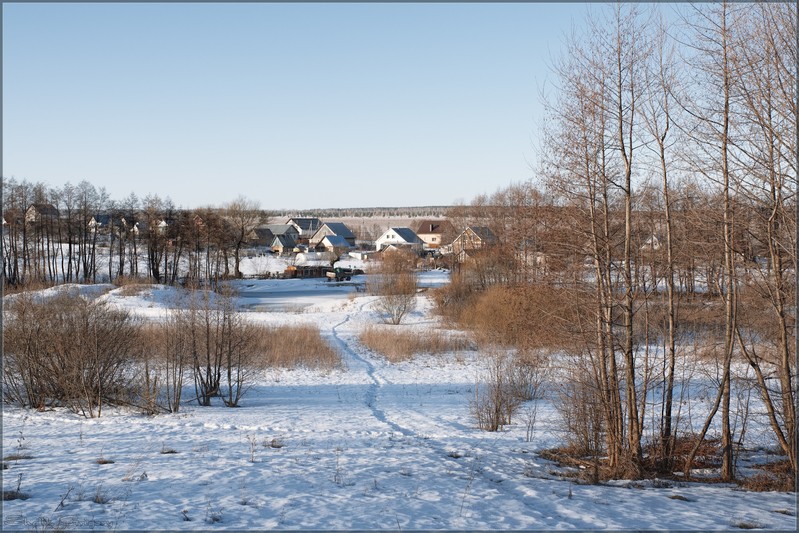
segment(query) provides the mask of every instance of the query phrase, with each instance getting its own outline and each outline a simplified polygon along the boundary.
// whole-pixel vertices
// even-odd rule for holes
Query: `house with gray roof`
[[[346,239],[339,235],[326,235],[316,247],[317,251],[341,252],[350,250],[352,247]]]
[[[406,227],[396,227],[387,229],[375,242],[376,250],[382,250],[390,246],[397,247],[404,247],[416,251],[420,251],[423,247],[423,242],[414,231]]]
[[[299,235],[299,239],[308,239],[313,236],[316,231],[322,226],[322,222],[319,218],[313,217],[291,217],[286,222],[287,225],[293,225],[298,231]]]
[[[314,234],[309,240],[309,246],[314,247],[318,246],[326,236],[332,235],[336,235],[344,238],[351,247],[355,247],[355,236],[349,228],[344,223],[336,222],[329,222],[323,224]]]
[[[497,243],[497,238],[488,227],[474,226],[469,226],[451,243],[451,251],[460,258],[468,257],[469,253],[485,248]]]
[[[45,220],[51,221],[57,219],[59,215],[59,211],[53,204],[45,203],[32,203],[25,213],[25,221],[29,223],[38,222]]]
[[[273,252],[283,255],[292,253],[296,244],[294,240],[290,235],[284,234],[279,234],[274,236],[271,244],[271,248]]]
[[[296,227],[290,224],[270,224],[264,225],[259,227],[270,230],[274,236],[281,235],[286,235],[292,238],[296,242],[299,236],[299,232]]]

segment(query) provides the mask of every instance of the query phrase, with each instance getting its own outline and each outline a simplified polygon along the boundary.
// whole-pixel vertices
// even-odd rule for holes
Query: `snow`
[[[479,353],[468,351],[439,356],[425,355],[392,365],[357,342],[360,330],[381,320],[372,307],[375,298],[358,291],[361,280],[338,284],[317,280],[245,280],[236,282],[239,306],[254,320],[270,324],[314,323],[343,356],[343,368],[329,371],[271,370],[260,375],[237,409],[186,403],[179,413],[150,417],[122,409],[108,409],[100,419],[86,419],[61,409],[39,412],[3,406],[3,455],[24,454],[32,458],[9,460],[3,474],[3,491],[19,488],[30,498],[3,502],[3,529],[158,529],[165,530],[372,529],[524,529],[547,530],[592,529],[663,529],[696,530],[735,529],[742,524],[773,530],[796,529],[795,494],[746,492],[725,484],[620,481],[586,486],[564,478],[555,466],[535,453],[563,442],[558,414],[547,401],[540,401],[534,439],[527,443],[522,420],[494,434],[475,429],[468,406],[484,368]],[[154,320],[181,303],[179,291],[166,285],[116,289],[108,286],[71,288]],[[426,335],[443,325],[431,314],[432,305],[423,291],[405,327]],[[431,288],[447,282],[447,272],[435,271],[422,275],[421,285]],[[98,464],[100,457],[114,463]]]

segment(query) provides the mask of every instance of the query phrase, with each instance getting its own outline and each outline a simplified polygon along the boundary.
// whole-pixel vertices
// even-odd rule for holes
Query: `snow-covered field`
[[[527,442],[524,421],[493,434],[475,429],[468,405],[484,366],[475,351],[419,358],[393,365],[356,342],[361,329],[380,320],[371,307],[374,298],[357,291],[358,277],[349,284],[326,283],[321,280],[239,281],[240,307],[261,323],[315,323],[342,355],[343,369],[330,371],[273,370],[261,375],[236,409],[185,403],[178,414],[149,417],[125,411],[105,411],[101,419],[86,419],[62,410],[38,412],[3,406],[3,455],[30,456],[12,461],[3,473],[3,490],[19,489],[30,498],[3,502],[3,529],[157,529],[161,530],[268,529],[467,529],[654,529],[713,530],[752,527],[783,531],[797,528],[795,494],[746,492],[724,484],[660,482],[613,482],[597,486],[577,484],[535,453],[563,442],[557,413],[545,400],[540,403],[533,441]],[[175,301],[173,289],[152,286],[132,296],[109,286],[91,289],[99,297],[155,320]],[[403,327],[426,336],[441,328],[423,292],[416,310]],[[434,271],[421,278],[428,288],[446,282],[446,274]]]

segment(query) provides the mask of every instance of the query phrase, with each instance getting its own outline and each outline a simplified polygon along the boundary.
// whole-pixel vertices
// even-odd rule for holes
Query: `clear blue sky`
[[[242,194],[260,202],[264,209],[388,206],[448,205],[531,178],[541,112],[539,89],[573,22],[581,25],[587,8],[580,4],[26,4],[3,4],[3,176],[56,185],[87,180],[121,200],[132,191],[142,197],[150,192],[169,197],[180,207],[220,205]]]

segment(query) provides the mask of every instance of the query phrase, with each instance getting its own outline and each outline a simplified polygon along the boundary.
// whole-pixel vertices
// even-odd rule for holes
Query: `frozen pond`
[[[233,285],[239,292],[240,304],[243,308],[255,311],[282,311],[297,312],[324,301],[345,300],[352,297],[356,293],[365,291],[367,275],[358,275],[348,282],[327,282],[326,278],[253,280],[237,281]],[[419,272],[418,277],[419,288],[435,288],[449,282],[449,272],[438,270]]]
[[[257,311],[300,311],[321,301],[342,300],[349,298],[351,294],[364,290],[366,279],[365,275],[354,276],[353,281],[345,282],[329,282],[324,278],[276,280],[251,280],[236,282],[233,286],[239,291],[240,305],[244,308]]]

